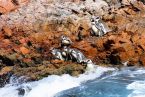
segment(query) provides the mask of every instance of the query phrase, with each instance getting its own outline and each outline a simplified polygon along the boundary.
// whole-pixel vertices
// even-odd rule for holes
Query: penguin
[[[24,85],[19,87],[16,89],[18,92],[19,97],[20,96],[24,96],[24,95],[32,90],[32,88],[31,87],[27,85]]]
[[[94,71],[94,66],[95,68],[94,62],[93,64],[92,60],[88,59],[85,60],[86,67],[86,71]]]
[[[91,19],[91,30],[90,34],[93,36],[101,36],[99,34],[99,30],[96,26],[95,20],[92,18]]]
[[[84,59],[85,61],[86,58],[83,53],[76,49],[72,49],[68,52],[70,53],[71,60],[74,60],[78,63],[82,63]]]
[[[72,60],[70,53],[72,49],[66,46],[64,46],[63,49],[62,54],[65,58],[66,61]]]
[[[66,36],[62,35],[61,38],[61,47],[66,46],[68,46],[72,44],[72,43],[71,39]]]
[[[70,54],[71,50],[72,49],[66,46],[64,46],[63,49],[62,53],[63,52],[62,54],[65,58],[67,60],[71,60]]]
[[[123,66],[128,66],[129,61],[124,61],[126,62],[121,62]]]
[[[82,63],[84,59],[85,61],[86,58],[83,53],[76,49],[73,49],[65,46],[63,49],[63,50],[66,54],[67,56],[67,60],[70,60],[78,63]]]
[[[61,52],[61,53],[64,58],[65,56],[65,60],[67,56],[67,53],[64,51]]]
[[[65,47],[64,45],[63,50],[66,54],[67,61],[68,60],[76,61],[77,55],[75,54],[72,55],[73,49],[66,46]]]
[[[96,16],[92,16],[91,21],[91,35],[95,36],[99,36],[100,37],[107,33],[107,31],[103,22],[102,20],[101,22],[101,18],[98,16],[94,17]]]
[[[51,51],[52,55],[57,59],[61,60],[65,60],[62,54],[62,51],[58,49],[52,48]]]

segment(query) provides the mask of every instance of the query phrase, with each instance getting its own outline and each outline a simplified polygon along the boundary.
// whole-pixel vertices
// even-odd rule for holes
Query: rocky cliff
[[[0,20],[1,20],[0,29],[1,29],[0,36],[0,74],[1,77],[5,78],[10,75],[25,76],[29,77],[29,80],[36,80],[41,78],[52,74],[56,74],[60,75],[66,73],[76,76],[77,75],[84,72],[85,68],[84,66],[75,62],[69,61],[63,61],[54,59],[51,53],[50,48],[61,48],[60,41],[60,35],[66,35],[71,39],[73,43],[70,48],[75,48],[81,51],[87,58],[91,59],[94,63],[98,65],[113,66],[124,66],[122,65],[131,66],[145,66],[145,21],[145,8],[144,1],[134,0],[124,0],[120,1],[116,0],[68,0],[30,0],[26,5],[22,6],[11,12],[6,14],[1,15]],[[105,24],[106,24],[111,31],[101,37],[90,36],[90,30],[91,26],[90,21],[90,17],[93,15],[100,16]]]

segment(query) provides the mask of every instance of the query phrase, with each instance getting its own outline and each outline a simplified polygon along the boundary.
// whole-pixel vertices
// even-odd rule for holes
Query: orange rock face
[[[30,50],[25,47],[20,47],[20,49],[21,53],[25,55],[26,54],[30,53]]]
[[[0,75],[6,74],[12,70],[12,67],[5,67],[3,68],[2,68],[1,72],[0,70]]]
[[[8,37],[12,36],[12,32],[13,33],[11,29],[10,28],[5,26],[4,28],[3,26],[3,30],[5,34],[5,35],[10,36]]]
[[[90,36],[90,21],[80,17],[87,17],[88,12],[81,14],[75,11],[71,11],[78,15],[78,17],[82,19],[78,20],[75,20],[69,17],[65,20],[58,20],[50,21],[46,23],[38,23],[44,21],[37,21],[35,25],[29,26],[29,21],[27,26],[22,28],[17,27],[12,29],[7,26],[3,27],[3,29],[0,33],[0,68],[3,72],[3,67],[10,65],[15,67],[14,73],[18,75],[26,75],[32,77],[32,79],[39,79],[43,77],[47,76],[51,74],[58,74],[60,75],[66,73],[73,74],[84,73],[84,66],[75,62],[69,61],[63,61],[54,59],[51,53],[50,49],[55,48],[62,49],[60,43],[60,36],[65,35],[69,37],[73,42],[70,47],[77,49],[83,53],[87,58],[91,59],[94,63],[98,64],[105,63],[105,64],[120,65],[126,61],[129,63],[126,65],[131,66],[137,65],[145,66],[145,54],[144,56],[145,50],[145,18],[144,4],[137,0],[138,3],[130,5],[127,0],[123,0],[124,6],[116,9],[113,8],[106,13],[101,17],[108,27],[112,30],[101,37]],[[66,1],[70,1],[79,2],[79,0],[63,0]],[[49,2],[53,2],[53,0],[49,0]],[[87,11],[87,9],[83,9],[83,11]],[[11,9],[6,8],[6,11]],[[90,14],[94,14],[91,11]],[[42,18],[43,18],[43,16],[39,16]],[[30,18],[33,19],[34,17]]]
[[[0,13],[5,14],[5,13],[9,13],[9,12],[14,10],[18,8],[21,4],[26,3],[30,0],[18,0],[16,3],[15,0],[0,0]]]
[[[145,65],[145,54],[142,54],[140,58],[140,62],[144,67]]]

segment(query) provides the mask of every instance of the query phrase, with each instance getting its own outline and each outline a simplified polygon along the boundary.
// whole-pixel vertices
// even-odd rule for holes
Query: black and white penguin
[[[82,63],[84,59],[85,61],[86,58],[83,53],[76,49],[73,49],[65,46],[63,49],[64,52],[66,53],[68,61],[69,60],[71,60],[78,63]]]
[[[52,55],[57,59],[61,60],[65,60],[65,59],[62,54],[62,51],[58,49],[52,48],[51,51]]]
[[[76,49],[72,49],[69,51],[71,59],[76,61],[78,63],[82,63],[84,59],[85,61],[86,58],[83,53]]]
[[[66,46],[64,46],[62,52],[62,54],[65,58],[65,60],[71,60],[70,55],[70,50],[72,49]]]
[[[95,66],[93,62],[91,61],[93,60],[88,59],[84,60],[84,61],[86,65],[86,71],[94,71],[94,66]]]
[[[99,36],[100,37],[107,33],[107,31],[103,22],[102,22],[100,17],[98,16],[94,17],[96,16],[92,16],[91,21],[91,35],[95,36]]]
[[[22,85],[24,86],[21,86],[17,88],[18,92],[19,97],[20,96],[24,96],[24,95],[32,90],[30,86],[26,85]]]
[[[70,38],[66,36],[62,35],[61,38],[61,47],[66,46],[68,46],[72,44],[72,42]]]

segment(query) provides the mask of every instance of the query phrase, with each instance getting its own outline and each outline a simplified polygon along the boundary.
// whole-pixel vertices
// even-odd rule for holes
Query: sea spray
[[[127,86],[127,89],[132,90],[134,91],[132,93],[127,96],[130,97],[145,97],[145,81],[136,81],[132,83]]]
[[[49,76],[38,81],[30,82],[19,83],[19,81],[14,81],[14,80],[9,84],[2,88],[0,88],[0,97],[69,97],[66,95],[70,95],[70,96],[75,94],[76,97],[144,97],[145,93],[145,69],[143,68],[136,68],[138,67],[132,68],[128,68],[126,67],[119,70],[117,70],[113,68],[101,67],[97,66],[96,70],[92,72],[87,72],[77,77],[73,77],[69,75],[65,74],[61,76],[53,75]],[[21,95],[19,89],[23,89],[25,90],[24,95],[21,91]]]
[[[126,68],[122,68],[118,71],[117,72],[113,72],[111,75],[99,78],[90,81],[84,82],[86,83],[81,84],[81,86],[75,87],[64,91],[57,94],[55,97],[145,97],[145,70],[144,68],[132,67],[131,68],[125,67]]]
[[[26,93],[22,96],[21,94],[21,97],[54,97],[57,93],[62,91],[65,90],[75,87],[82,85],[80,84],[89,80],[92,80],[99,77],[105,72],[109,71],[113,71],[115,70],[114,68],[98,67],[97,67],[95,71],[96,72],[93,72],[82,74],[78,77],[73,77],[69,75],[65,74],[61,76],[53,75],[46,77],[48,78],[43,78],[42,80],[26,83],[20,84],[15,85],[15,83],[11,84],[13,83],[7,85],[4,87],[0,89],[1,93],[0,91],[0,97],[20,97],[19,92],[18,94],[19,90],[18,92],[19,87],[25,86],[25,85],[29,87],[30,88],[32,89],[30,91],[26,91]]]

